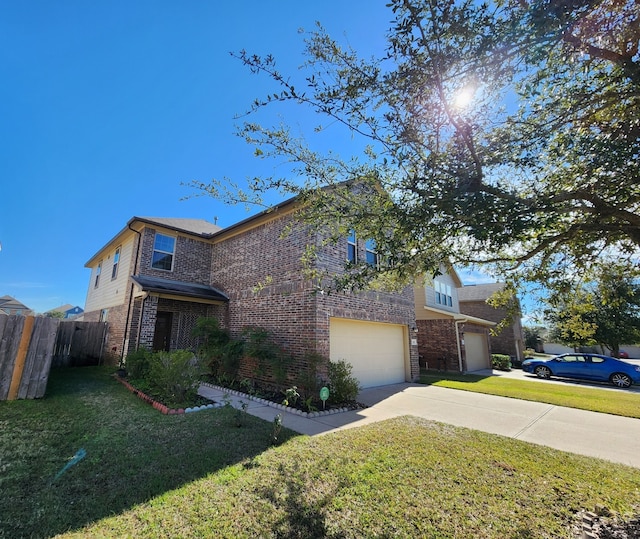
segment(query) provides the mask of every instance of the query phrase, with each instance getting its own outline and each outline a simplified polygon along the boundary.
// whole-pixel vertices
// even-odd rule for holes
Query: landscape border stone
[[[136,396],[149,404],[155,409],[166,415],[179,415],[187,413],[191,413],[203,410],[217,408],[222,406],[222,403],[213,402],[209,404],[192,407],[184,409],[182,408],[176,409],[167,407],[167,406],[155,400],[151,397],[133,386],[125,379],[114,374],[114,378],[117,380]]]
[[[233,395],[237,397],[242,397],[267,406],[301,416],[305,418],[314,418],[346,412],[351,409],[348,407],[341,407],[322,411],[306,412],[297,408],[288,407],[283,404],[277,403],[267,399],[247,394],[243,392],[207,382],[201,382],[201,385],[220,391],[226,394]]]

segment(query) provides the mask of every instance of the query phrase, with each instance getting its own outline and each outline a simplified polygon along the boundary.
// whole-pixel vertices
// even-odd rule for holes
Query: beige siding
[[[118,272],[116,278],[112,280],[113,259],[117,246],[105,253],[102,259],[102,269],[98,287],[94,287],[97,264],[91,268],[91,275],[85,307],[86,312],[113,307],[124,304],[127,286],[129,286],[129,278],[132,272],[133,254],[133,249],[134,241],[132,237],[121,245],[120,258]]]
[[[441,268],[442,274],[435,278],[426,277],[417,282],[414,288],[414,292],[416,311],[416,320],[424,320],[438,318],[432,313],[427,312],[424,308],[425,306],[453,313],[460,313],[460,308],[457,291],[458,283],[454,277]],[[447,285],[451,288],[452,305],[451,307],[436,303],[434,282],[436,280]],[[444,314],[441,318],[445,318]]]

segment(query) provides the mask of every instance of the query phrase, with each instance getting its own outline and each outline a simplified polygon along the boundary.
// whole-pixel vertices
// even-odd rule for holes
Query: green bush
[[[296,385],[303,401],[307,401],[309,399],[319,401],[319,392],[322,385],[319,374],[320,368],[326,362],[326,358],[315,352],[307,352],[304,357],[303,361],[307,368],[297,373],[295,380]]]
[[[215,377],[217,377],[224,373],[235,376],[235,372],[228,372],[228,361],[225,360],[229,352],[228,348],[232,342],[229,332],[221,327],[217,319],[201,317],[197,321],[192,333],[196,337],[200,338],[200,344],[198,347],[198,354],[207,361],[210,373]]]
[[[292,362],[292,357],[284,352],[273,340],[272,334],[263,328],[252,327],[246,329],[243,333],[245,340],[244,353],[249,357],[257,360],[258,365],[256,375],[264,375],[270,371],[276,382],[280,385],[284,384],[286,380],[288,372],[288,368]]]
[[[179,404],[196,396],[202,370],[199,362],[192,352],[185,350],[178,350],[170,352],[158,352],[150,355],[150,366],[147,378],[150,385],[162,398],[164,404]]]
[[[511,361],[509,355],[499,354],[492,354],[492,365],[494,369],[505,371],[511,371]]]
[[[152,354],[144,348],[139,348],[139,349],[127,355],[124,362],[127,373],[128,376],[133,379],[144,379],[147,377],[150,367],[150,358]]]
[[[330,392],[329,398],[330,402],[336,403],[351,402],[355,400],[360,390],[360,386],[358,380],[352,376],[352,365],[343,360],[336,362],[329,362],[328,375],[329,378],[328,385]]]

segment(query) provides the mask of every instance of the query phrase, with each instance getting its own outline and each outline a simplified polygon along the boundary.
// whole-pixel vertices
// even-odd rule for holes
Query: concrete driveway
[[[513,368],[511,371],[485,370],[473,372],[471,374],[500,376],[503,377],[543,383],[550,383],[560,385],[575,385],[585,387],[590,387],[615,391],[622,391],[627,392],[640,393],[640,385],[636,384],[626,389],[621,389],[614,386],[611,383],[551,377],[553,378],[545,380],[538,378],[535,374],[527,373],[519,368]],[[625,360],[625,362],[640,366],[640,360]]]
[[[412,415],[431,420],[479,430],[578,454],[599,458],[640,468],[640,420],[508,398],[424,385],[405,383],[363,390],[357,399],[367,405],[365,409],[307,418],[250,400],[247,412],[271,422],[278,413],[282,415],[283,425],[297,432],[313,436],[344,429],[357,427],[403,415]],[[206,396],[220,401],[222,393],[217,396],[210,391]]]

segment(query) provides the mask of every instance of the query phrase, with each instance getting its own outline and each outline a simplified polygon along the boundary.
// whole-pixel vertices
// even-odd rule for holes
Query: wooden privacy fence
[[[53,352],[52,367],[59,367],[95,366],[101,364],[108,326],[106,322],[79,322],[62,320],[59,326]]]
[[[107,329],[107,323],[97,323],[66,321],[45,317],[0,315],[0,401],[5,400],[40,398],[44,396],[51,366],[65,366],[96,365],[100,363]]]

